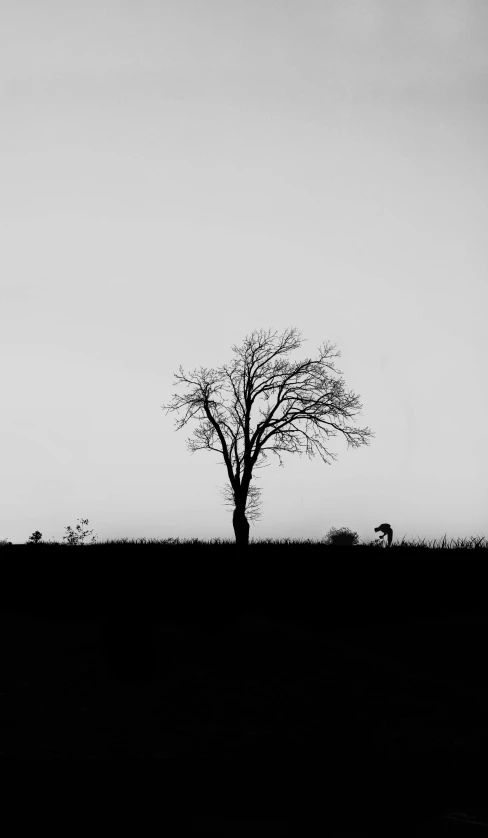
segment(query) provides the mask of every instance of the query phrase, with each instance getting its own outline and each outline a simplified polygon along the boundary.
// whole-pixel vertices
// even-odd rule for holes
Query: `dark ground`
[[[277,794],[287,818],[259,827],[241,822],[239,827],[197,823],[188,817],[183,834],[253,838],[260,835],[359,835],[430,836],[440,834],[476,837],[488,833],[486,811],[465,808],[457,797],[445,797],[434,780],[439,774],[461,782],[465,774],[486,777],[488,687],[485,674],[488,615],[437,619],[409,625],[344,626],[323,630],[247,614],[229,631],[215,634],[177,625],[157,625],[152,631],[124,625],[107,633],[98,621],[50,620],[6,610],[0,611],[1,651],[0,706],[0,756],[6,759],[181,759],[185,764],[245,766],[245,772],[267,774],[279,767],[289,786]],[[354,789],[353,770],[371,790],[369,805],[336,800],[334,786]],[[312,808],[290,793],[304,775]],[[441,815],[451,810],[475,814],[479,823],[448,820]],[[476,795],[468,802],[481,807],[485,800]],[[318,789],[312,791],[308,777],[314,775]]]
[[[415,762],[442,752],[457,760],[473,759],[486,750],[488,689],[485,676],[488,617],[482,616],[456,623],[443,621],[406,626],[344,627],[326,632],[246,615],[236,629],[212,637],[178,626],[159,626],[138,641],[131,632],[119,631],[107,655],[98,623],[50,622],[3,611],[1,615],[2,649],[0,747],[1,756],[46,758],[83,757],[268,756],[306,754],[308,758],[342,759],[347,751]]]
[[[193,765],[206,805],[196,809],[201,814],[227,810],[244,814],[262,787],[266,811],[286,816],[288,835],[411,835],[411,828],[447,810],[467,812],[487,799],[488,682],[486,678],[488,615],[482,562],[434,561],[409,567],[409,562],[342,562],[338,570],[328,561],[322,567],[301,565],[299,574],[282,562],[255,562],[226,573],[226,563],[178,562],[178,569],[135,562],[79,563],[25,561],[19,552],[19,561],[3,565],[0,618],[0,757],[38,759],[156,758],[172,775],[176,758],[186,767]],[[272,835],[270,823],[259,832],[256,819],[250,832],[209,824],[208,835]],[[480,823],[448,823],[448,834],[480,835]],[[206,834],[183,822],[181,834]],[[242,805],[230,804],[230,790],[242,795]],[[249,613],[231,623],[245,601]],[[207,780],[213,799],[202,792]],[[227,630],[211,632],[223,621]],[[272,783],[278,787],[271,806]],[[199,614],[194,604],[206,603]],[[222,588],[232,594],[223,601]]]

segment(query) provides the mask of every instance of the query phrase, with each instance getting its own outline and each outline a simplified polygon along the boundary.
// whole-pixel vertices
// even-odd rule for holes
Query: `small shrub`
[[[332,527],[322,540],[325,544],[336,546],[338,545],[349,546],[357,545],[359,541],[359,537],[357,533],[352,531],[347,528],[342,528],[338,530]]]
[[[85,543],[84,539],[88,536],[92,535],[93,530],[83,530],[82,525],[86,526],[88,523],[88,519],[77,519],[81,522],[76,527],[76,532],[69,526],[66,527],[66,534],[63,538],[63,542],[65,542],[69,545],[76,546],[83,546]],[[90,543],[94,543],[97,537],[93,536]]]

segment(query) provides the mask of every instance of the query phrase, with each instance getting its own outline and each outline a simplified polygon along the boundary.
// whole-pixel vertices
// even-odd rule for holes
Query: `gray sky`
[[[3,403],[0,418],[0,537],[23,543],[35,529],[58,540],[84,516],[101,538],[232,537],[231,513],[221,502],[226,470],[214,452],[187,453],[185,441],[193,429],[174,432],[174,420],[159,407],[170,400],[177,368],[216,367],[233,359],[232,347],[255,329],[298,327],[307,341],[291,358],[317,357],[318,346],[328,339],[343,353],[337,364],[364,407],[356,426],[369,426],[376,435],[370,446],[352,451],[338,435],[332,447],[339,459],[331,465],[290,455],[260,472],[264,512],[251,537],[321,538],[331,527],[348,526],[368,540],[379,523],[390,522],[397,538],[488,535],[487,413],[488,201],[488,4],[483,0],[130,0],[115,3],[105,0],[4,0],[0,14],[0,224],[0,359]]]

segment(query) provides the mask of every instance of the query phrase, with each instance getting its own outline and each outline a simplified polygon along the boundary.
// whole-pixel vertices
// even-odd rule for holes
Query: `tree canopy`
[[[252,519],[259,515],[259,488],[250,484],[254,470],[265,466],[269,451],[276,455],[283,467],[282,453],[306,454],[310,458],[318,454],[327,465],[337,456],[328,449],[328,439],[340,433],[346,438],[348,447],[356,448],[368,444],[373,432],[368,428],[358,429],[348,424],[361,410],[358,395],[346,391],[343,379],[334,377],[343,373],[334,367],[334,360],[342,354],[328,342],[319,347],[319,358],[293,362],[287,356],[302,345],[303,339],[297,328],[288,328],[280,335],[270,330],[259,330],[246,337],[242,345],[232,347],[235,357],[232,362],[215,370],[200,367],[186,374],[181,367],[175,376],[175,385],[184,384],[188,391],[184,394],[175,394],[169,404],[161,406],[168,411],[183,411],[183,415],[175,422],[177,431],[194,419],[199,423],[187,443],[189,451],[208,450],[218,452],[223,458],[229,481],[226,491],[226,499],[235,506],[233,522],[237,540],[247,544],[245,534],[248,517]]]

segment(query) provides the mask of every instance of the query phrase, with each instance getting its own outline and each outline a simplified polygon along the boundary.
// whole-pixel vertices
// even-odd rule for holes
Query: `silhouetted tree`
[[[277,455],[282,467],[280,452],[307,454],[310,458],[318,452],[325,464],[330,464],[326,457],[337,458],[325,448],[324,440],[340,431],[352,448],[369,443],[369,438],[374,435],[369,428],[356,429],[344,424],[361,410],[357,395],[345,392],[343,380],[332,378],[327,371],[342,374],[333,366],[332,359],[341,355],[328,342],[319,349],[319,359],[291,363],[286,357],[292,351],[300,347],[303,341],[297,328],[289,328],[279,337],[276,332],[259,330],[246,337],[241,347],[232,346],[236,357],[231,364],[214,370],[201,367],[186,375],[180,365],[180,374],[175,374],[175,386],[181,383],[191,389],[186,395],[173,395],[171,402],[162,406],[167,412],[184,410],[184,414],[176,423],[176,430],[182,429],[192,418],[200,421],[191,439],[186,440],[191,453],[203,449],[217,452],[223,456],[230,485],[226,489],[226,498],[234,505],[233,524],[237,545],[247,545],[249,538],[248,518],[258,517],[260,488],[251,485],[254,469],[262,467],[269,450]],[[260,421],[252,422],[260,398]]]
[[[42,534],[41,532],[37,530],[37,531],[33,532],[26,543],[31,543],[35,544],[39,543],[42,539]]]

